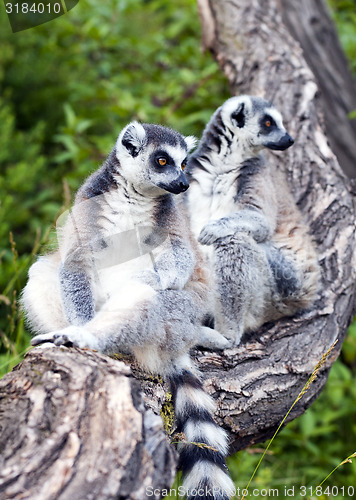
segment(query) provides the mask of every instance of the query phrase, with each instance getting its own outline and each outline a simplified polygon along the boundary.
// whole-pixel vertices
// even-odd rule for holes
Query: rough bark
[[[325,124],[327,135],[332,149],[345,173],[350,177],[356,178],[356,119],[352,120],[348,118],[349,113],[356,110],[356,85],[349,70],[347,61],[340,45],[334,24],[330,16],[324,0],[280,0],[280,8],[283,20],[290,33],[301,45],[305,59],[313,72],[320,91],[320,95],[323,111],[325,115]]]
[[[144,408],[139,383],[132,377],[130,368],[121,361],[116,361],[102,355],[85,350],[52,347],[32,350],[22,363],[0,381],[0,498],[5,499],[67,500],[73,498],[80,500],[110,500],[124,499],[141,500],[146,497],[145,491],[147,487],[166,488],[172,483],[175,471],[175,457],[163,430],[161,418]]]
[[[283,154],[269,154],[269,161],[276,162],[284,171],[296,200],[309,223],[318,249],[322,275],[319,298],[313,310],[263,327],[238,347],[221,353],[197,351],[195,356],[204,378],[206,388],[218,402],[217,421],[230,432],[233,451],[264,440],[271,436],[308,379],[318,361],[335,340],[340,340],[319,372],[318,377],[290,414],[288,420],[300,415],[316,398],[325,384],[330,367],[337,357],[356,305],[355,206],[356,186],[346,179],[328,145],[321,115],[318,87],[298,44],[283,25],[277,0],[199,0],[205,46],[211,50],[230,81],[232,93],[260,94],[270,99],[282,110],[288,130],[296,138],[296,144]],[[67,499],[73,496],[79,499],[144,498],[143,488],[150,485],[159,488],[169,486],[174,468],[174,458],[165,438],[159,418],[143,407],[137,384],[124,364],[95,353],[75,349],[50,348],[31,352],[20,366],[1,381],[0,444],[1,453],[0,494],[6,498]],[[166,388],[156,380],[140,376],[147,404],[158,414],[166,396]]]
[[[297,396],[324,352],[338,339],[338,343],[316,380],[289,416],[290,420],[301,414],[317,397],[326,381],[330,367],[337,357],[356,305],[355,204],[355,185],[345,177],[327,141],[321,113],[320,93],[313,74],[303,56],[301,48],[282,23],[279,0],[233,0],[226,2],[215,0],[198,0],[203,29],[203,45],[211,51],[230,82],[232,94],[248,94],[261,95],[271,100],[282,111],[287,129],[296,140],[296,144],[286,152],[268,154],[268,160],[277,164],[284,171],[295,199],[308,221],[317,246],[322,275],[319,297],[314,309],[295,318],[282,320],[264,327],[249,338],[239,347],[225,352],[223,356],[215,353],[203,353],[198,356],[198,362],[206,377],[206,386],[219,401],[219,421],[230,431],[233,441],[232,449],[236,450],[265,439],[271,435]]]

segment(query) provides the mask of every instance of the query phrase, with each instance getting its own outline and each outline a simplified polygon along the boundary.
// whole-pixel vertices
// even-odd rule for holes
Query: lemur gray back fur
[[[270,102],[258,97],[241,96],[228,99],[213,115],[204,132],[198,148],[188,161],[188,178],[191,186],[187,196],[187,205],[193,231],[201,246],[214,278],[215,306],[213,312],[216,328],[236,345],[240,342],[242,334],[256,329],[267,321],[294,314],[299,310],[309,307],[315,299],[319,272],[315,250],[306,225],[287,186],[282,170],[272,167],[259,152],[263,149],[285,150],[295,142],[286,131],[280,113]]]
[[[176,204],[173,195],[183,192],[189,187],[184,172],[187,154],[196,141],[192,137],[185,138],[175,131],[159,126],[132,122],[122,131],[112,152],[99,170],[89,177],[78,192],[72,210],[58,223],[59,247],[57,252],[39,258],[30,270],[28,282],[23,292],[22,301],[29,322],[37,334],[32,341],[33,345],[51,342],[57,345],[72,345],[94,349],[104,353],[132,353],[143,368],[166,377],[171,386],[178,431],[185,433],[187,443],[180,447],[180,462],[188,499],[194,498],[190,492],[203,487],[215,489],[214,500],[227,500],[233,494],[233,484],[226,470],[227,438],[225,433],[213,421],[214,402],[204,391],[197,371],[189,355],[189,349],[201,341],[226,343],[225,339],[212,330],[201,327],[203,306],[206,302],[209,287],[207,273],[185,219]],[[205,442],[208,448],[198,448],[190,443]]]

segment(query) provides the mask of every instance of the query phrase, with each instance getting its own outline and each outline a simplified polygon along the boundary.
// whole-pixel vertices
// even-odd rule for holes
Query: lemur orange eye
[[[181,164],[181,168],[184,172],[185,167],[186,169],[186,164],[184,163]]]
[[[269,127],[271,126],[271,121],[267,120],[265,123],[266,126]]]
[[[167,160],[164,158],[160,158],[159,157],[158,162],[161,166],[165,166],[167,164]]]

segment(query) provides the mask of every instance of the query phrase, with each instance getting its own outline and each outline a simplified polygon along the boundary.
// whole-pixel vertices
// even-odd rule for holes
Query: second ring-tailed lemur
[[[288,187],[282,170],[268,164],[260,153],[261,149],[285,150],[294,142],[284,128],[281,115],[271,103],[261,98],[243,95],[231,98],[216,110],[204,131],[199,147],[189,159],[187,171],[190,187],[186,201],[193,231],[201,245],[210,266],[214,281],[215,306],[214,311],[216,329],[237,345],[243,333],[257,329],[265,322],[293,314],[311,305],[316,295],[319,272],[316,253],[307,227]]]
[[[196,143],[193,137],[185,138],[173,130],[155,125],[132,122],[120,133],[115,147],[101,168],[89,177],[77,193],[74,206],[65,220],[58,228],[59,248],[55,253],[40,257],[30,269],[28,282],[23,293],[22,302],[27,318],[36,334],[32,341],[33,346],[49,341],[57,345],[72,345],[94,349],[107,354],[121,352],[133,354],[142,367],[165,377],[171,384],[178,432],[185,433],[186,442],[180,445],[180,463],[184,479],[183,485],[189,499],[195,498],[194,490],[214,489],[215,496],[201,495],[200,499],[226,500],[233,494],[234,488],[225,464],[228,445],[225,431],[217,426],[213,420],[214,400],[204,392],[199,375],[189,355],[189,349],[206,336],[200,325],[203,307],[206,301],[208,286],[207,275],[186,222],[172,195],[184,192],[188,187],[184,171],[188,150]]]

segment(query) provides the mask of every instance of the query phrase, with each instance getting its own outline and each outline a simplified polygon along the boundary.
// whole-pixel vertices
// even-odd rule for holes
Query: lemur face
[[[120,172],[140,193],[150,196],[159,196],[167,192],[176,194],[186,191],[189,186],[184,172],[188,151],[196,144],[196,139],[190,136],[185,138],[177,132],[162,126],[132,122],[121,132],[116,145],[116,154],[120,164]]]
[[[231,98],[222,105],[221,110],[221,115],[223,122],[230,130],[236,138],[240,148],[242,147],[255,153],[265,147],[274,150],[284,150],[292,145],[294,141],[284,128],[281,115],[275,107],[269,102],[259,97],[241,96]]]

